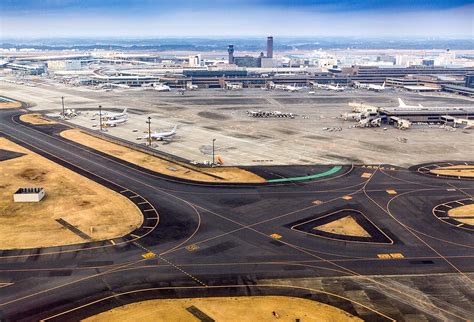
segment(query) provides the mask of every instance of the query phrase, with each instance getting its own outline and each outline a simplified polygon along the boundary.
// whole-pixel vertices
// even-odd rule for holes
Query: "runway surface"
[[[145,219],[141,227],[127,236],[112,240],[51,248],[0,251],[0,318],[10,320],[77,320],[119,305],[151,298],[276,294],[306,297],[337,306],[368,320],[403,319],[403,309],[397,314],[378,306],[375,298],[371,306],[349,297],[297,282],[314,279],[333,280],[352,278],[377,286],[382,294],[391,293],[406,300],[404,306],[414,305],[412,314],[430,314],[422,311],[424,297],[403,292],[402,288],[375,277],[379,275],[404,276],[415,275],[456,276],[467,289],[462,295],[468,299],[473,297],[474,241],[472,231],[441,219],[432,211],[436,206],[458,200],[473,199],[474,180],[430,176],[419,170],[422,165],[407,169],[385,165],[349,165],[332,175],[308,181],[254,185],[197,184],[160,175],[64,139],[56,134],[62,125],[27,125],[18,121],[17,110],[2,110],[0,114],[0,134],[23,146],[127,196],[141,206]],[[316,219],[344,209],[360,212],[385,238],[368,241],[338,239],[294,229],[295,223]],[[473,310],[439,306],[442,316],[455,320],[473,318]],[[299,171],[296,167],[288,170],[292,175]],[[259,168],[256,172],[264,173],[270,170]],[[448,154],[441,162],[450,163]],[[279,175],[286,171],[279,167]]]

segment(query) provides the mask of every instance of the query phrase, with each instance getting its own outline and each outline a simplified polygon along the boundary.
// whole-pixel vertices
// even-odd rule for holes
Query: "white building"
[[[200,67],[202,62],[201,56],[202,55],[199,54],[195,55],[189,56],[189,66],[192,67]]]
[[[82,62],[79,60],[51,60],[47,62],[48,69],[52,71],[65,70],[80,70],[82,67]]]
[[[45,192],[44,188],[20,188],[13,194],[14,202],[37,202],[41,201],[44,197],[45,196]]]

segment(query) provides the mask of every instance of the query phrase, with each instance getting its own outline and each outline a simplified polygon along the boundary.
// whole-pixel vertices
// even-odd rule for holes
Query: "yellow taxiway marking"
[[[144,212],[156,211],[154,210],[156,209],[146,209],[148,210],[144,210]]]
[[[141,237],[134,234],[131,234],[129,235],[135,238],[138,238]]]
[[[316,200],[312,202],[313,204],[318,205],[322,204],[324,202],[320,200]]]
[[[148,202],[146,201],[142,202],[137,203],[137,205],[148,204]]]
[[[386,190],[387,193],[391,195],[396,195],[397,193],[397,191],[392,189],[390,189]]]
[[[360,176],[363,178],[370,178],[372,175],[372,173],[366,172],[365,172]]]
[[[275,239],[281,239],[282,237],[282,236],[276,233],[274,233],[269,236]]]
[[[346,195],[347,196],[343,196],[342,199],[347,200],[351,200],[352,198],[352,196]]]
[[[377,254],[377,257],[380,259],[400,259],[404,258],[404,255],[400,253],[391,253],[387,254]]]
[[[144,254],[141,256],[145,259],[149,259],[152,258],[156,256],[156,254],[152,252],[148,252]]]
[[[404,255],[400,253],[391,253],[390,256],[395,259],[399,259],[404,258]]]
[[[389,259],[391,258],[390,254],[377,254],[377,257],[380,259]]]
[[[186,250],[190,252],[191,252],[195,251],[199,249],[199,246],[195,244],[191,244],[191,245],[185,247]]]
[[[115,241],[114,240],[110,240],[110,242],[112,245],[116,245]]]

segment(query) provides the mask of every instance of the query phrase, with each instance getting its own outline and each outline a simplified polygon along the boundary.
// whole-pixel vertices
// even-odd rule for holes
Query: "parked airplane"
[[[196,90],[198,89],[198,85],[190,84],[192,83],[187,83],[186,86],[186,90]]]
[[[385,81],[382,85],[374,84],[368,84],[356,82],[355,81],[354,86],[357,88],[365,89],[375,91],[381,91],[385,90]]]
[[[122,118],[126,118],[128,114],[127,113],[127,108],[123,108],[125,109],[123,111],[119,113],[115,112],[102,112],[102,119],[107,120],[114,120]],[[94,116],[99,115],[99,112],[95,112],[97,113],[94,113]]]
[[[225,85],[224,89],[229,90],[239,90],[243,88],[243,85],[240,83],[234,83],[226,82]]]
[[[108,119],[102,122],[102,126],[105,127],[115,127],[119,125],[119,124],[123,124],[127,122],[127,116],[125,116],[121,118],[112,119]]]
[[[385,81],[382,85],[374,84],[370,84],[368,85],[368,89],[374,91],[381,91],[385,90]]]
[[[154,89],[159,92],[167,92],[171,91],[171,88],[167,85],[160,83],[154,83],[153,86]]]
[[[150,136],[152,140],[162,141],[175,135],[176,134],[177,126],[178,125],[175,125],[172,130],[163,132],[156,132],[156,131],[150,134],[146,134],[145,136],[139,137],[139,139],[148,139]]]
[[[294,85],[276,84],[272,82],[270,82],[267,84],[267,88],[277,90],[282,90],[290,92],[295,92],[299,91],[303,89],[303,87],[300,87],[296,86],[296,82]]]
[[[312,87],[320,89],[323,89],[335,91],[344,91],[345,89],[344,87],[339,85],[340,84],[333,85],[335,84],[321,84],[314,82],[312,82],[311,85]]]
[[[416,107],[423,108],[423,105],[419,104],[417,106],[413,105],[407,105],[403,102],[401,98],[398,98],[398,100],[399,106],[397,107],[408,108],[414,108]]]

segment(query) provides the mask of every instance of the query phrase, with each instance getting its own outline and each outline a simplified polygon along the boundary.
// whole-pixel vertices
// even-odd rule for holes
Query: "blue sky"
[[[449,1],[435,0],[388,0],[383,1],[375,0],[364,1],[350,0],[219,0],[121,0],[0,0],[0,34],[1,38],[14,37],[62,37],[73,36],[96,37],[113,36],[140,37],[192,36],[256,36],[270,34],[277,36],[341,36],[370,37],[389,36],[405,37],[409,36],[464,37],[473,37],[474,1],[454,0]]]

